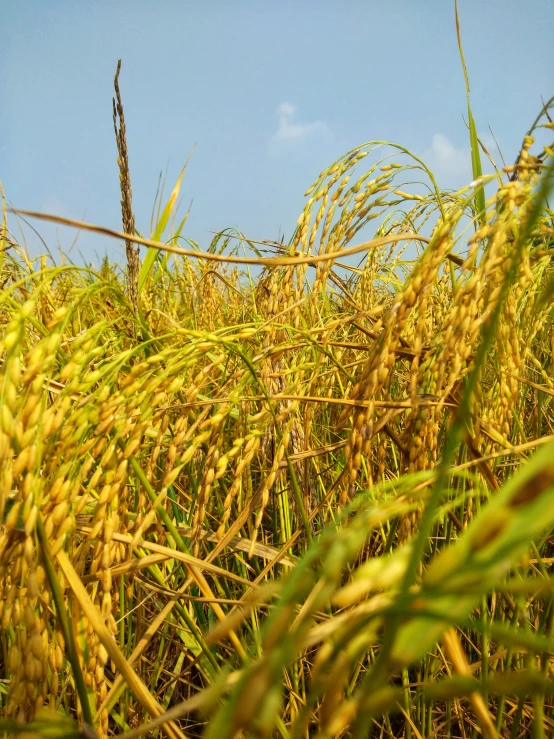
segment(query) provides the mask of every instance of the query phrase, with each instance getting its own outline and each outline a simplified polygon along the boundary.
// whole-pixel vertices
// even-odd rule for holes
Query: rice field
[[[88,268],[47,257],[32,259],[10,230],[18,215],[3,208],[0,268],[0,731],[26,737],[254,737],[505,738],[554,736],[554,537],[554,432],[553,217],[548,198],[553,185],[553,149],[536,145],[536,131],[553,131],[547,103],[526,135],[515,165],[498,167],[479,141],[468,104],[474,181],[458,192],[442,191],[423,162],[401,146],[379,141],[358,146],[325,169],[306,193],[305,204],[289,243],[253,242],[232,229],[217,235],[206,250],[185,240],[186,216],[178,215],[179,180],[167,200],[160,191],[150,238],[135,234],[123,109],[116,76],[114,111],[122,195],[122,232],[57,219],[125,242],[127,263]],[[482,175],[481,157],[489,157],[493,174]]]

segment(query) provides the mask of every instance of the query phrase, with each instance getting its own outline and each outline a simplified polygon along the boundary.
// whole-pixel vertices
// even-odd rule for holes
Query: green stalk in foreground
[[[61,630],[68,649],[68,658],[71,665],[77,691],[85,724],[85,731],[88,737],[96,737],[96,732],[94,728],[94,721],[84,678],[79,661],[72,630],[69,621],[69,617],[65,609],[62,592],[54,570],[52,557],[49,544],[40,514],[38,514],[36,528],[44,559],[44,563],[56,609]]]

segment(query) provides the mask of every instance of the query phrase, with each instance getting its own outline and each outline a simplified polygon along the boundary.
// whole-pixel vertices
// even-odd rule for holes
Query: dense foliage
[[[0,708],[4,730],[47,736],[181,736],[391,737],[549,736],[554,732],[552,529],[554,525],[554,353],[552,245],[554,226],[547,198],[552,178],[551,149],[534,153],[530,134],[514,167],[498,169],[457,193],[441,191],[425,165],[403,148],[378,142],[356,148],[323,172],[312,188],[290,244],[254,243],[231,231],[217,236],[206,253],[181,238],[185,223],[174,220],[179,183],[158,218],[143,261],[132,291],[118,267],[105,261],[100,270],[30,258],[3,222],[0,262]],[[481,150],[472,126],[474,173]],[[372,219],[378,228],[365,239]]]

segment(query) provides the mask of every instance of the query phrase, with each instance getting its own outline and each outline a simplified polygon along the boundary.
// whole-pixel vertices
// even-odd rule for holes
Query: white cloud
[[[467,147],[457,148],[448,137],[440,133],[436,133],[433,137],[431,146],[420,156],[433,173],[438,183],[439,187],[456,189],[469,184],[473,179],[469,141]],[[493,137],[487,132],[477,134],[495,160],[500,159]],[[486,154],[480,149],[480,154],[482,169],[485,174],[494,172]]]
[[[468,148],[456,148],[452,142],[447,137],[440,133],[436,133],[433,137],[431,146],[423,156],[423,160],[435,176],[440,187],[457,187],[470,182],[472,178],[471,156]]]
[[[296,108],[292,103],[284,102],[279,105],[276,111],[279,122],[277,131],[271,138],[270,143],[272,148],[275,148],[286,143],[303,139],[317,135],[322,136],[328,136],[330,133],[329,129],[325,122],[319,120],[309,123],[304,123],[296,121]]]

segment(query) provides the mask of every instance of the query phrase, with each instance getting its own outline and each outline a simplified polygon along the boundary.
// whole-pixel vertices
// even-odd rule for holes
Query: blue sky
[[[120,81],[126,118],[134,208],[139,230],[147,236],[159,172],[168,168],[168,195],[193,145],[197,145],[183,181],[184,208],[194,201],[185,234],[207,248],[213,231],[236,226],[252,239],[289,238],[304,204],[303,194],[321,170],[350,148],[372,139],[385,139],[405,145],[427,161],[444,187],[457,187],[471,180],[465,113],[465,90],[456,41],[453,0],[237,0],[155,1],[139,0],[3,0],[0,93],[0,178],[11,206],[50,212],[120,229],[119,185],[112,117],[113,78],[119,57],[123,63]],[[463,43],[471,83],[472,107],[479,131],[490,141],[490,124],[508,162],[514,161],[523,135],[545,99],[554,94],[553,0],[459,0]],[[111,240],[83,232],[76,248],[90,261],[105,253],[122,262],[124,249]],[[75,231],[34,221],[52,249],[71,247]],[[36,237],[24,227],[33,252],[37,252]],[[20,237],[14,217],[10,219],[12,230]]]

